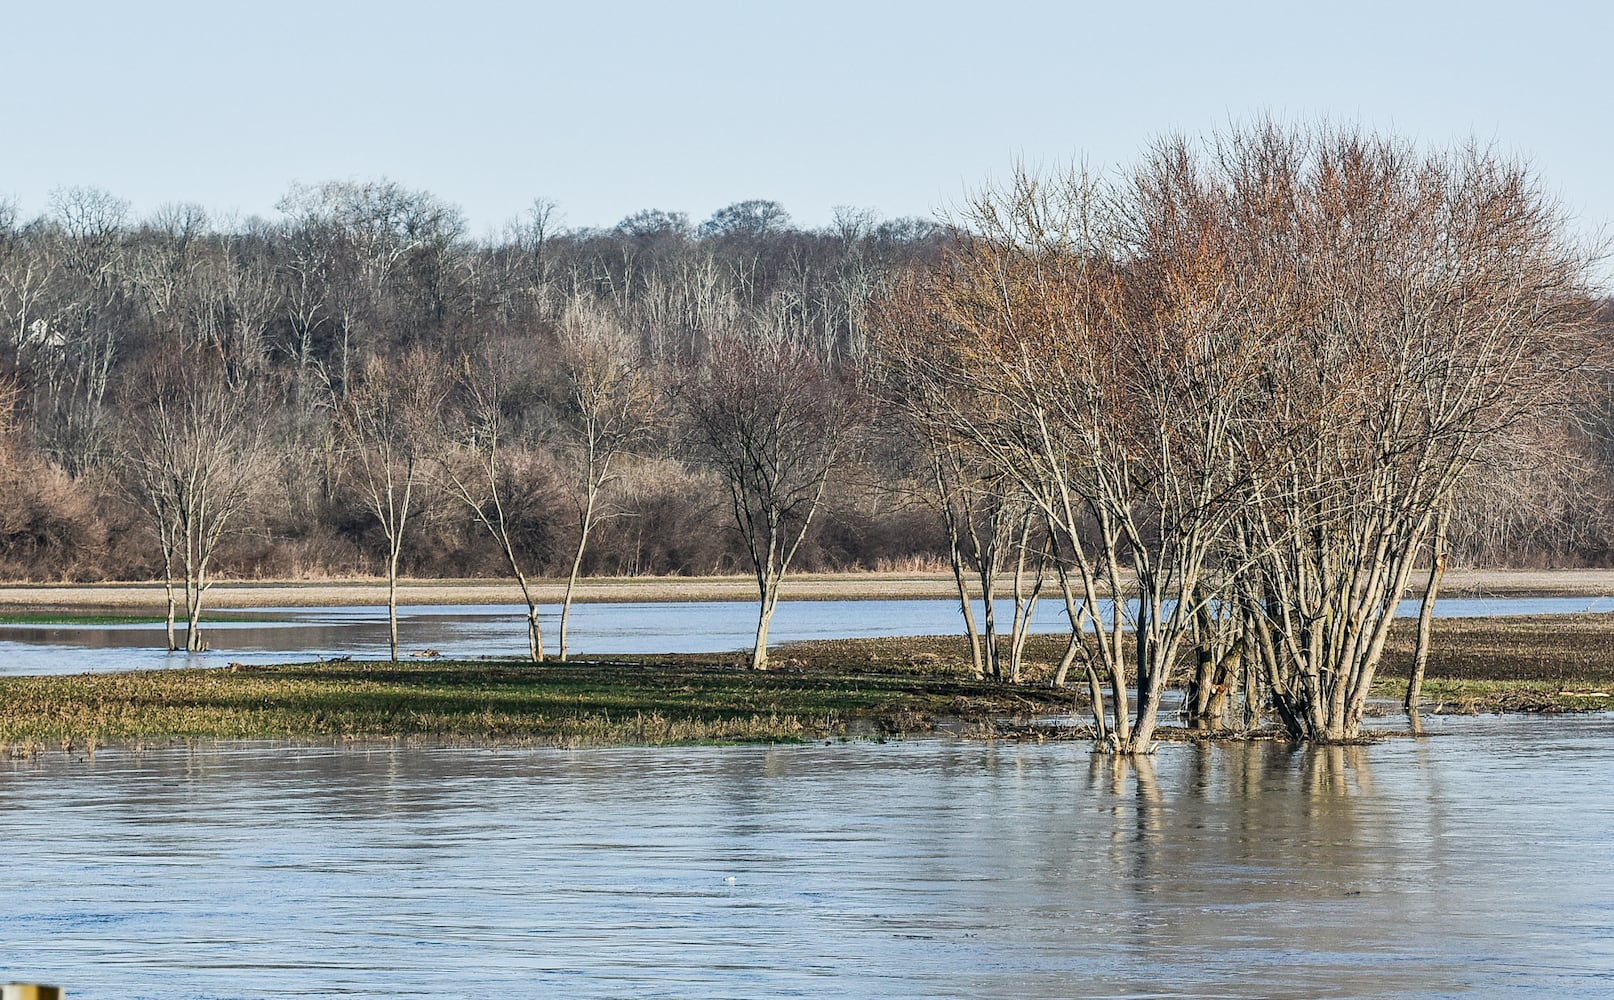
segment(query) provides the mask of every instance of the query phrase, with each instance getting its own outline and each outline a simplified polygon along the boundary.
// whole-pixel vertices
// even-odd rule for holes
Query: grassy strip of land
[[[1425,711],[1437,713],[1614,711],[1614,614],[1582,614],[1523,618],[1436,619],[1434,625],[1422,700]],[[1393,629],[1374,693],[1401,699],[1411,669],[1415,634],[1413,622],[1402,620]]]
[[[36,612],[0,613],[0,625],[56,625],[89,626],[139,624],[162,624],[165,620],[148,615],[102,614],[58,612]]]
[[[772,671],[760,674],[712,657],[643,657],[537,665],[521,661],[433,661],[422,663],[330,663],[227,669],[0,678],[0,746],[27,753],[46,748],[229,739],[313,741],[393,739],[573,746],[801,741],[842,736],[881,736],[929,732],[946,719],[985,734],[1010,732],[1035,717],[1078,708],[1077,692],[1052,690],[1045,683],[1065,641],[1058,635],[1032,637],[1021,685],[981,683],[968,677],[967,646],[957,637],[839,640],[795,644],[779,651]],[[1431,712],[1614,710],[1614,614],[1518,619],[1443,619],[1436,623],[1423,704]],[[1399,700],[1411,662],[1413,622],[1400,622],[1393,633],[1376,693]]]
[[[41,610],[15,613],[0,612],[0,626],[14,625],[37,626],[79,626],[134,625],[163,626],[166,620],[162,615],[140,614],[92,613],[67,610]],[[203,625],[226,623],[240,623],[264,621],[263,617],[249,617],[238,615],[204,615],[201,620]],[[176,624],[182,631],[186,624],[181,618]]]
[[[761,674],[723,664],[683,659],[669,662],[533,664],[516,661],[436,661],[426,664],[353,663],[0,679],[0,744],[17,750],[216,739],[283,739],[297,741],[411,739],[552,745],[661,744],[800,741],[847,735],[877,736],[928,731],[940,720],[1041,714],[1069,706],[1069,694],[1042,689],[1014,689],[941,676],[850,667],[833,670],[782,669]]]
[[[1520,618],[1436,619],[1422,700],[1423,711],[1434,714],[1470,714],[1478,712],[1559,712],[1614,711],[1614,613]],[[782,660],[803,669],[818,670],[853,662],[866,662],[875,667],[944,676],[963,676],[967,671],[968,646],[958,637],[920,637],[899,639],[839,640],[795,644],[783,651]],[[1374,690],[1374,696],[1398,702],[1403,698],[1413,659],[1416,622],[1405,618],[1394,624]],[[1023,682],[1032,686],[1046,682],[1065,645],[1064,636],[1033,636],[1027,642]],[[1072,677],[1069,682],[1079,686],[1082,678]]]

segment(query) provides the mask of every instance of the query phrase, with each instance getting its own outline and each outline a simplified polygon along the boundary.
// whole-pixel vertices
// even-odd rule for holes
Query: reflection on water
[[[228,614],[262,619],[208,624],[205,631],[211,653],[167,653],[161,625],[0,626],[0,674],[41,674],[223,665],[231,661],[261,664],[343,655],[383,659],[389,654],[386,609],[377,607],[274,608]],[[757,605],[749,602],[586,603],[573,607],[571,650],[580,655],[650,653],[724,653],[747,648],[754,638]],[[876,600],[783,602],[770,632],[774,644],[803,640],[953,633],[961,629],[958,604],[943,600]],[[527,648],[525,610],[517,606],[425,606],[401,609],[400,632],[405,651],[432,649],[457,658],[523,656]],[[1587,611],[1586,598],[1532,598],[1524,599],[1456,599],[1440,602],[1439,614],[1452,617],[1555,614]],[[1068,628],[1062,603],[1043,600],[1032,623],[1035,631],[1053,633]],[[558,611],[541,619],[552,652],[558,631]],[[1001,622],[1013,616],[1007,603],[997,613]],[[1416,614],[1416,605],[1408,602],[1402,613]]]
[[[7,889],[0,975],[63,982],[80,998],[472,995],[476,996],[1235,997],[1588,996],[1614,992],[1614,720],[1610,718],[1431,720],[1451,735],[1358,748],[1304,750],[1278,744],[1167,748],[1134,766],[1069,745],[989,745],[943,741],[773,748],[584,751],[229,747],[9,763],[0,772],[0,874]]]

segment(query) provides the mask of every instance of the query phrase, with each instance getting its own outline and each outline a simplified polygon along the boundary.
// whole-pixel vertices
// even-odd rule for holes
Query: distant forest
[[[391,558],[406,576],[507,577],[512,561],[550,577],[571,572],[581,531],[592,533],[577,570],[588,575],[703,574],[753,571],[732,499],[683,397],[697,368],[723,363],[713,343],[741,334],[805,350],[864,399],[794,570],[946,568],[950,541],[936,504],[926,502],[929,459],[886,404],[892,381],[867,379],[873,309],[913,271],[937,263],[955,234],[944,224],[843,210],[828,228],[800,229],[775,201],[740,201],[698,223],[679,212],[645,210],[607,229],[558,227],[555,206],[541,201],[495,240],[469,239],[461,212],[430,194],[379,181],[293,188],[273,219],[218,222],[197,206],[172,206],[140,220],[116,196],[90,188],[59,190],[44,215],[29,220],[0,203],[0,576],[13,581],[162,578],[165,557],[187,549],[161,537],[166,523],[221,524],[210,572],[231,578],[383,575]],[[1614,399],[1609,379],[1595,373],[1574,411],[1489,456],[1450,530],[1456,560],[1473,564],[1578,565],[1614,562]],[[176,521],[153,508],[154,474],[184,473],[161,439],[188,418],[220,424],[210,461],[234,469],[211,503],[232,505],[229,519]],[[360,416],[408,433],[381,460],[410,470],[407,481],[376,478]],[[506,458],[490,465],[497,489],[476,489],[477,459],[496,446]],[[386,507],[416,519],[396,547]],[[211,402],[194,389],[199,381],[218,390]]]

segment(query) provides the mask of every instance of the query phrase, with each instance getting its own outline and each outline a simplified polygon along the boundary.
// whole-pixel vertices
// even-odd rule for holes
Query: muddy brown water
[[[1568,997],[1614,993],[1614,717],[1431,719],[1441,736],[1314,751],[1280,745],[1165,747],[1141,769],[1096,756],[1080,745],[993,745],[947,740],[789,747],[601,750],[342,749],[233,745],[0,762],[0,976],[61,983],[77,998],[502,996],[633,997]]]

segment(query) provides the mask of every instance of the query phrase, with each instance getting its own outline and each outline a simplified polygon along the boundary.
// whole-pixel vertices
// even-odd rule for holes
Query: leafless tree
[[[833,471],[845,456],[860,418],[859,398],[844,378],[806,346],[751,328],[733,329],[713,342],[708,355],[690,372],[680,394],[704,455],[719,474],[729,495],[733,515],[755,575],[759,593],[759,617],[751,664],[755,670],[768,668],[767,635],[779,601],[780,585],[822,504]]]
[[[907,329],[886,331],[913,376],[927,381],[952,430],[1012,479],[1051,527],[1067,580],[1075,584],[1073,639],[1110,679],[1111,745],[1128,754],[1149,748],[1171,667],[1188,640],[1217,542],[1235,509],[1244,471],[1226,460],[1258,331],[1216,321],[1230,307],[1214,298],[1184,303],[1168,295],[1177,286],[1215,287],[1206,275],[1192,273],[1204,260],[1180,260],[1152,245],[1171,236],[1153,229],[1155,206],[1132,187],[1107,191],[1090,176],[1077,171],[1051,180],[1020,172],[1008,189],[977,198],[946,261],[912,289],[929,317]],[[1131,668],[1136,670],[1138,698],[1135,718],[1128,709]]]
[[[389,642],[391,660],[398,660],[397,585],[401,558],[408,528],[424,509],[425,495],[431,481],[431,463],[440,451],[441,408],[447,391],[445,366],[440,358],[422,349],[413,350],[392,366],[374,357],[364,365],[361,382],[347,393],[345,399],[333,399],[342,440],[347,450],[347,466],[365,504],[385,537],[388,590]]]
[[[926,367],[914,353],[925,354],[927,340],[916,332],[924,326],[933,301],[907,286],[879,303],[879,321],[888,332],[884,349],[875,355],[872,371],[899,433],[907,433],[926,454],[928,473],[916,493],[939,514],[948,545],[948,554],[975,676],[1017,680],[1032,610],[1050,564],[1041,549],[1033,558],[1037,577],[1030,594],[1024,591],[1028,541],[1034,526],[1044,523],[1033,505],[1025,503],[1016,482],[973,443],[973,435],[961,433],[949,421],[966,418],[967,409],[956,406],[958,397],[940,395],[941,384],[926,377]],[[1000,572],[1012,562],[1014,569],[1011,580],[1015,599],[1009,635],[1010,665],[1004,669],[997,616]],[[977,593],[983,603],[979,625],[972,604]]]
[[[914,307],[887,314],[885,347],[939,408],[937,419],[1015,481],[1048,520],[1066,577],[1076,584],[1077,640],[1111,680],[1111,745],[1126,753],[1149,748],[1164,690],[1180,657],[1196,652],[1196,712],[1221,714],[1233,665],[1258,664],[1283,720],[1297,735],[1326,742],[1354,738],[1388,626],[1413,568],[1462,474],[1496,433],[1546,406],[1575,364],[1571,337],[1585,311],[1584,259],[1522,169],[1475,150],[1421,157],[1402,144],[1340,129],[1297,133],[1266,124],[1198,144],[1182,138],[1163,139],[1136,168],[1109,182],[1079,171],[1049,178],[1024,172],[973,202],[945,259],[906,292]],[[1137,676],[1137,714],[1127,712],[1129,670]],[[1225,617],[1230,606],[1246,615],[1238,628]]]
[[[334,357],[328,360],[329,382],[344,394],[358,360],[374,354],[383,329],[409,330],[419,324],[437,289],[451,270],[451,258],[459,249],[465,221],[458,209],[425,192],[411,190],[386,180],[365,183],[333,182],[315,186],[295,185],[277,205],[295,234],[294,242],[303,249],[293,264],[300,281],[318,279],[327,291],[321,297],[299,296],[305,339],[319,315],[309,308],[323,305],[335,328]],[[405,300],[401,293],[406,287],[425,294],[427,302]],[[420,338],[403,335],[406,344]]]
[[[630,514],[621,508],[607,509],[602,502],[607,489],[618,476],[617,465],[624,453],[643,440],[651,431],[658,400],[645,359],[620,323],[598,305],[578,299],[562,319],[560,338],[561,360],[566,389],[565,417],[572,433],[564,450],[571,470],[577,517],[577,540],[562,601],[558,658],[567,660],[570,612],[590,536],[601,519]]]
[[[168,650],[177,650],[175,579],[181,581],[186,627],[186,648],[193,652],[206,649],[200,624],[204,596],[211,583],[209,568],[218,547],[251,505],[265,476],[262,422],[255,417],[259,402],[246,386],[231,383],[215,355],[192,347],[155,366],[125,437],[125,476],[133,501],[144,512],[158,542],[164,568]]]
[[[521,592],[525,606],[530,659],[542,663],[545,654],[539,607],[523,556],[524,529],[538,512],[551,506],[542,462],[535,447],[534,418],[515,412],[515,396],[530,374],[530,361],[523,355],[491,348],[479,356],[466,358],[460,371],[460,387],[465,398],[466,419],[445,462],[445,478],[452,493],[465,504],[498,545]]]
[[[1403,142],[1346,129],[1299,132],[1268,126],[1223,138],[1201,169],[1217,188],[1230,221],[1228,240],[1248,286],[1252,309],[1268,315],[1279,333],[1264,351],[1261,405],[1271,425],[1258,444],[1276,487],[1249,504],[1239,538],[1253,544],[1245,608],[1278,713],[1294,734],[1321,742],[1356,737],[1389,629],[1421,553],[1432,549],[1437,583],[1447,516],[1458,486],[1499,436],[1557,405],[1584,355],[1580,333],[1589,314],[1586,251],[1569,240],[1563,216],[1540,192],[1527,168],[1478,148],[1422,155]]]

